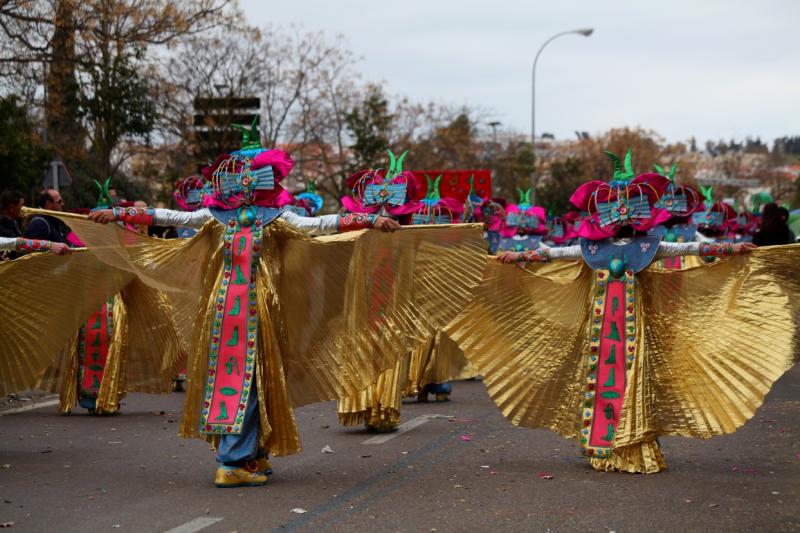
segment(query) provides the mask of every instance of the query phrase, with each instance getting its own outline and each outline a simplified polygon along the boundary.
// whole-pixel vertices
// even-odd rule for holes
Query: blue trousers
[[[80,407],[90,410],[94,410],[96,407],[96,398],[84,397],[78,397],[78,403]]]
[[[429,392],[435,394],[450,394],[452,390],[452,382],[445,382],[447,383],[435,384],[431,384],[426,387]]]
[[[240,434],[226,434],[221,436],[216,456],[217,462],[223,465],[236,467],[241,466],[247,462],[264,456],[263,450],[259,450],[259,418],[258,399],[256,386],[254,381],[249,396]]]

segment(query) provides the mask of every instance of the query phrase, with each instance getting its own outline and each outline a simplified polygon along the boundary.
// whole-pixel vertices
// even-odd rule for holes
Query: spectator
[[[759,246],[780,245],[794,243],[794,235],[787,225],[788,216],[788,212],[774,203],[769,203],[764,205],[762,212],[758,230],[754,233],[753,243]]]
[[[13,238],[17,238],[22,236],[18,220],[19,218],[21,209],[24,204],[24,198],[22,194],[14,190],[4,190],[0,195],[0,237]],[[5,251],[0,253],[0,261],[19,257],[19,253],[15,251]]]
[[[18,222],[21,210],[24,204],[24,198],[22,194],[15,190],[4,190],[0,195],[0,236],[4,237],[13,238],[21,237],[22,235]]]
[[[65,243],[66,240],[61,228],[61,224],[59,220],[49,215],[36,215],[31,219],[25,232],[25,237],[33,239],[46,240],[59,243]],[[55,211],[63,211],[63,200],[59,192],[53,189],[46,189],[40,196],[37,202],[39,208]]]

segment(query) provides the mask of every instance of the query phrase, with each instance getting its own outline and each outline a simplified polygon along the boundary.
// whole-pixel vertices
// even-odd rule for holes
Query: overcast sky
[[[766,141],[782,135],[800,135],[800,0],[603,0],[539,1],[406,0],[392,2],[344,0],[286,0],[279,2],[240,0],[250,22],[256,25],[300,23],[307,29],[345,35],[353,51],[362,58],[357,67],[367,80],[384,82],[390,94],[407,96],[414,100],[468,105],[485,109],[506,128],[530,132],[531,65],[538,47],[556,32],[586,27],[595,28],[593,36],[566,35],[550,43],[541,55],[537,69],[536,131],[554,133],[557,138],[573,137],[575,129],[596,133],[613,127],[638,125],[655,130],[672,142],[695,136],[699,140],[759,136]]]

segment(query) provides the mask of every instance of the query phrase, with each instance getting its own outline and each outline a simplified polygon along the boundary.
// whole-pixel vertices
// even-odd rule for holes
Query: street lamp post
[[[552,41],[559,37],[570,34],[578,34],[588,37],[594,32],[593,28],[579,29],[561,32],[554,35],[545,41],[536,53],[532,69],[531,124],[531,136],[532,150],[534,157],[534,167],[531,173],[530,180],[531,190],[532,188],[533,203],[535,203],[536,191],[535,193],[536,177],[536,168],[535,127],[535,81],[536,67],[540,55],[546,46]]]

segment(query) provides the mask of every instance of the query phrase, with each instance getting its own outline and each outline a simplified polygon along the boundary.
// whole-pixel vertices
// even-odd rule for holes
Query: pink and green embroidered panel
[[[581,443],[587,456],[606,457],[610,454],[622,407],[627,379],[627,371],[631,368],[635,358],[636,340],[635,308],[636,302],[634,271],[628,271],[619,280],[611,279],[608,270],[598,270],[595,274],[594,296],[589,327],[590,337],[585,396],[582,415]]]
[[[78,362],[79,366],[78,383],[79,398],[97,398],[107,362],[110,345],[113,334],[113,316],[114,298],[112,297],[101,309],[91,315],[79,332],[78,351]]]
[[[215,308],[208,355],[208,374],[200,430],[205,433],[226,434],[239,434],[252,383],[257,345],[258,318],[256,296],[256,281],[262,234],[262,226],[258,221],[252,226],[242,227],[232,219],[227,226],[224,238],[224,254],[223,277],[216,295]]]

